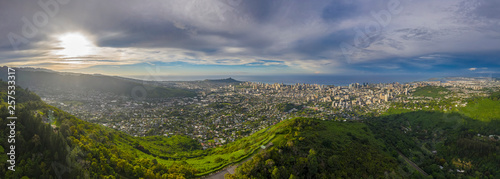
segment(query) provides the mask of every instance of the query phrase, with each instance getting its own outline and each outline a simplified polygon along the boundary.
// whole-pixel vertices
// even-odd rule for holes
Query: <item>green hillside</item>
[[[460,109],[460,113],[471,118],[482,121],[488,122],[492,120],[500,120],[500,92],[494,92],[490,97],[486,98],[476,98],[469,100],[467,106]]]
[[[500,151],[500,144],[498,136],[500,133],[500,120],[485,122],[469,118],[458,113],[448,113],[424,111],[418,111],[384,116],[369,120],[370,129],[376,134],[376,138],[383,140],[387,146],[401,153],[421,168],[427,173],[435,178],[488,177],[500,176],[500,156],[497,151]]]
[[[418,87],[413,93],[414,96],[421,97],[434,97],[432,98],[442,97],[450,92],[449,91],[449,90],[443,87],[433,86],[425,86],[423,87]]]
[[[315,119],[299,118],[287,120],[284,128],[277,133],[277,137],[272,141],[274,145],[264,152],[258,154],[250,161],[239,167],[234,175],[228,174],[225,178],[341,178],[364,178],[371,177],[380,178],[384,177],[384,173],[389,173],[393,176],[400,176],[394,172],[397,167],[397,161],[389,153],[385,145],[380,141],[376,139],[370,130],[365,124],[356,122],[345,122],[323,121]]]

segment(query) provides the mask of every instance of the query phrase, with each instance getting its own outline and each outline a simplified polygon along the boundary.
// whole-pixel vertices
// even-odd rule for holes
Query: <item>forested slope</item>
[[[59,177],[66,178],[118,178],[126,176],[134,178],[138,177],[159,178],[182,177],[191,178],[198,171],[185,163],[179,161],[169,165],[159,163],[155,159],[139,157],[140,149],[124,150],[123,146],[133,146],[134,138],[123,133],[83,121],[63,111],[43,103],[36,94],[17,87],[16,92],[16,134],[16,163],[15,172],[6,169],[7,164],[2,162],[0,168],[0,176],[7,178],[20,178],[24,176],[31,178],[55,178]],[[6,107],[6,94],[7,86],[5,82],[0,82],[0,93],[2,97],[2,104],[0,108],[0,122],[2,131],[0,135],[1,149],[8,149],[7,137],[9,129],[7,117],[10,116]],[[117,141],[129,140],[133,143],[119,145]],[[1,152],[0,158],[5,159],[7,153]],[[184,139],[186,145],[193,145],[188,139]],[[191,149],[196,148],[196,142],[193,146],[186,146]]]
[[[367,120],[370,127],[377,137],[385,142],[387,146],[402,153],[435,178],[449,178],[466,177],[491,178],[500,177],[500,140],[500,117],[499,110],[500,102],[499,98],[500,94],[496,92],[487,97],[476,98],[468,100],[468,105],[455,112],[419,111],[396,114],[389,114]]]
[[[401,176],[396,171],[398,166],[396,159],[390,155],[387,147],[380,141],[376,139],[370,130],[365,124],[358,122],[346,122],[322,121],[317,119],[301,118],[296,118],[285,121],[286,126],[277,133],[277,137],[272,141],[274,145],[265,151],[258,154],[251,160],[239,167],[234,175],[228,174],[225,178],[327,178],[366,178],[371,177],[382,178],[386,175],[397,176]]]
[[[17,118],[16,125],[16,163],[15,172],[6,169],[7,163],[0,163],[0,177],[5,178],[20,178],[24,176],[31,178],[130,178],[194,178],[201,175],[206,175],[232,163],[238,162],[246,158],[274,137],[274,132],[279,125],[259,131],[247,137],[243,138],[225,146],[201,151],[201,146],[197,141],[185,136],[176,136],[166,137],[162,136],[134,137],[119,131],[83,121],[65,112],[46,104],[34,93],[16,86],[16,114]],[[5,118],[9,116],[7,108],[7,83],[0,81],[0,94],[2,98],[0,109],[0,147],[0,159],[6,160],[6,151],[10,145],[7,141],[10,121]]]

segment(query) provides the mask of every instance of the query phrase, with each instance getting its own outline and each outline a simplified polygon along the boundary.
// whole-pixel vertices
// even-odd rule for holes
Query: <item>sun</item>
[[[63,34],[57,37],[59,41],[59,47],[63,49],[59,50],[56,54],[61,55],[65,57],[81,57],[91,55],[94,53],[94,49],[95,45],[86,37],[83,35],[79,33],[66,33],[68,34]]]

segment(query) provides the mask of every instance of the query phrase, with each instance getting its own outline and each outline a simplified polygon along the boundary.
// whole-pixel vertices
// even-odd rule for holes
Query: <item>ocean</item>
[[[391,82],[407,83],[415,81],[423,81],[427,80],[433,76],[402,75],[329,75],[323,75],[317,74],[319,75],[219,75],[197,76],[131,76],[131,78],[159,81],[192,81],[210,79],[223,79],[231,77],[232,78],[239,81],[246,81],[266,83],[268,84],[281,83],[290,85],[291,84],[303,83],[308,84],[333,85],[340,86],[346,86],[352,83],[372,83],[370,84],[379,83],[393,83]]]

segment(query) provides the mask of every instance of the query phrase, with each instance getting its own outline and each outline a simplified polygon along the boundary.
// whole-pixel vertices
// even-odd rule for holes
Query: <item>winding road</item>
[[[261,148],[258,152],[256,152],[250,157],[238,163],[227,167],[215,173],[202,177],[200,178],[207,179],[224,179],[224,175],[227,173],[234,174],[237,167],[246,162],[252,159],[255,155],[263,150],[266,150]],[[266,145],[266,149],[274,143],[270,142],[267,144]]]

